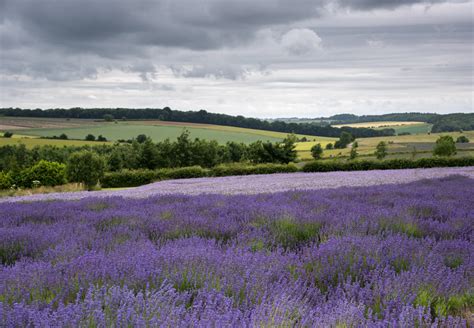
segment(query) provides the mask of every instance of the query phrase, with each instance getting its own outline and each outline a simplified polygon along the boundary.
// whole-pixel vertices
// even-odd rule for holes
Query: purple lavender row
[[[257,195],[165,195],[138,199],[117,197],[92,197],[74,201],[57,201],[30,203],[0,203],[0,327],[98,327],[121,326],[146,327],[271,327],[465,327],[471,322],[474,302],[474,256],[473,238],[474,204],[473,199],[474,179],[458,175],[438,179],[422,180],[406,184],[330,189],[315,191],[299,190]]]
[[[118,196],[136,198],[143,198],[156,195],[181,194],[191,195],[206,194],[253,194],[273,192],[279,192],[298,189],[313,190],[332,188],[356,186],[369,186],[373,185],[406,183],[423,179],[438,178],[456,174],[463,175],[474,178],[474,167],[465,167],[463,168],[442,168],[420,169],[359,171],[353,172],[304,173],[239,176],[174,180],[163,181],[131,189],[112,191],[79,192],[38,194],[28,196],[8,197],[0,198],[0,202],[35,201],[58,199],[79,199],[87,197],[103,197]]]

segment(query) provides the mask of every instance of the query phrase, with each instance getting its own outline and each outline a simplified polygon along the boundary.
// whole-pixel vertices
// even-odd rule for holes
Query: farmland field
[[[457,144],[456,146],[461,149],[474,151],[474,131],[465,131],[461,133],[459,132],[422,134],[385,137],[363,138],[357,139],[357,141],[359,146],[357,151],[361,155],[368,155],[373,154],[377,145],[380,141],[387,142],[388,153],[405,153],[407,156],[411,154],[415,148],[417,152],[423,152],[421,151],[431,152],[437,139],[441,136],[446,135],[451,135],[456,141],[456,138],[462,135],[466,136],[470,141],[470,143],[464,144]],[[319,142],[305,142],[297,143],[296,150],[298,151],[300,159],[311,159],[311,154],[310,150],[312,146]],[[324,150],[323,156],[326,157],[348,156],[350,151],[350,147],[343,149]]]
[[[82,199],[72,201],[64,199],[45,202],[8,202],[0,204],[0,326],[13,327],[38,326],[126,326],[209,327],[272,327],[380,327],[390,325],[396,327],[465,327],[472,319],[474,266],[473,262],[472,225],[474,218],[474,204],[470,199],[474,184],[472,168],[275,175],[257,178],[253,176],[211,179],[182,180],[173,187],[172,181],[151,185],[156,192],[150,193],[143,187],[100,196],[100,192],[84,193]]]
[[[390,128],[395,130],[397,134],[404,133],[418,134],[419,133],[426,133],[431,132],[432,124],[421,122],[405,121],[407,122],[395,121],[384,121],[380,122],[366,122],[347,124],[343,124],[333,125],[333,127],[340,127],[347,126],[355,128],[368,128],[379,129]]]
[[[109,140],[127,139],[131,139],[135,137],[139,134],[145,134],[150,137],[155,141],[161,141],[167,138],[174,139],[180,135],[185,127],[189,130],[192,138],[198,138],[212,140],[216,140],[220,142],[234,141],[248,143],[259,140],[280,141],[285,138],[288,134],[279,132],[206,124],[186,123],[150,120],[146,121],[118,121],[117,123],[89,120],[81,120],[73,119],[69,120],[61,119],[31,119],[4,117],[0,117],[0,131],[7,131],[9,127],[15,127],[14,132],[24,135],[48,137],[65,133],[71,139],[84,139],[87,134],[102,135]],[[309,136],[305,136],[310,140],[317,140],[320,142],[330,142],[336,139],[332,138]],[[297,135],[302,138],[305,135]]]

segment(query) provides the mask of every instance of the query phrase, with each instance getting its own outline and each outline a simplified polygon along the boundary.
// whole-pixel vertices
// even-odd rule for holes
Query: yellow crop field
[[[427,124],[423,122],[401,121],[382,121],[380,122],[364,122],[348,124],[344,124],[332,125],[334,127],[339,128],[344,126],[356,128],[379,128],[384,127],[405,126],[414,125]]]

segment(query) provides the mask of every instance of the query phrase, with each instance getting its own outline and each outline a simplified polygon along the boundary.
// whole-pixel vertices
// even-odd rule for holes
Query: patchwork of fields
[[[146,198],[98,197],[100,193],[87,193],[89,197],[73,201],[62,200],[44,202],[0,203],[0,326],[11,327],[42,326],[125,326],[210,327],[380,327],[390,325],[396,327],[465,327],[472,319],[474,266],[472,237],[474,173],[472,168],[375,172],[350,172],[314,174],[307,185],[301,182],[310,175],[295,174],[262,176],[260,180],[253,176],[212,179],[182,180],[172,188],[172,181],[148,186],[157,192],[151,194],[140,188],[125,191],[120,195],[141,194]],[[238,195],[179,195],[175,193],[199,194],[210,190],[214,193],[238,193]],[[327,190],[328,185],[346,187]],[[168,186],[169,195],[160,192]],[[240,194],[246,187],[250,194]],[[317,190],[309,190],[315,182]],[[299,179],[301,185],[290,183]],[[269,194],[251,193],[273,191]]]
[[[210,140],[216,140],[223,143],[230,141],[249,143],[259,140],[268,140],[274,142],[283,140],[288,134],[278,132],[217,125],[160,121],[153,120],[143,121],[127,121],[109,122],[89,120],[42,119],[32,118],[10,118],[0,117],[0,131],[8,131],[8,127],[15,128],[11,130],[22,135],[34,137],[46,137],[57,136],[64,133],[71,139],[84,139],[87,134],[92,134],[96,136],[101,135],[112,141],[122,139],[131,139],[135,137],[139,134],[144,134],[156,141],[161,141],[167,139],[176,139],[182,132],[185,128],[190,131],[192,138],[198,138]],[[316,140],[319,142],[333,142],[336,138],[305,136],[310,140]],[[301,138],[305,135],[297,135]],[[27,143],[32,141],[24,141]]]
[[[414,149],[419,152],[418,156],[425,157],[430,154],[423,154],[420,152],[431,152],[437,139],[442,135],[450,135],[455,139],[462,135],[466,136],[470,141],[470,143],[464,144],[457,144],[456,147],[461,150],[458,156],[474,155],[474,131],[465,131],[463,132],[421,134],[385,137],[363,138],[357,139],[359,146],[357,150],[360,155],[372,155],[378,143],[384,141],[387,145],[389,158],[395,157],[399,158],[404,156],[411,157]],[[317,142],[310,142],[297,143],[296,148],[301,159],[312,159],[310,150]],[[339,149],[325,150],[323,154],[324,157],[348,156],[350,152],[350,147],[343,149]],[[389,156],[392,152],[392,157]]]

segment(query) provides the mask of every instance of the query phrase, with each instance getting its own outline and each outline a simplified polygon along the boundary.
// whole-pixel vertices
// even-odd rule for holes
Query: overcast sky
[[[0,106],[32,108],[71,107],[169,107],[182,110],[203,110],[257,117],[315,117],[343,113],[366,114],[413,111],[447,113],[452,112],[473,112],[473,0],[428,1],[404,0],[99,0],[0,0],[0,33],[1,41],[0,84]]]

